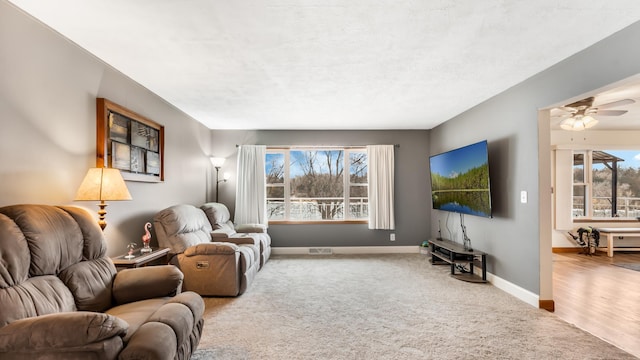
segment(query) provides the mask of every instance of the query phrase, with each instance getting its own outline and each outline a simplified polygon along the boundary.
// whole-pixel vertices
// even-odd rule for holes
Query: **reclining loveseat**
[[[238,296],[245,292],[250,286],[259,270],[269,258],[271,240],[264,227],[246,225],[239,227],[242,231],[254,231],[245,233],[237,233],[231,221],[226,206],[218,203],[208,203],[199,208],[188,204],[178,204],[158,212],[153,218],[156,235],[160,246],[170,248],[169,263],[178,266],[185,275],[184,288],[205,296]]]
[[[110,258],[106,256],[106,242],[100,227],[90,214],[81,208],[43,205],[14,205],[0,208],[0,359],[189,359],[199,342],[203,327],[204,301],[195,292],[181,292],[183,275],[175,266],[167,265],[117,271]]]
[[[235,224],[231,221],[229,209],[223,204],[213,202],[206,203],[200,207],[205,213],[213,229],[211,236],[216,241],[226,241],[238,244],[250,244],[258,247],[259,251],[260,269],[264,266],[270,257],[271,251],[271,239],[266,227],[261,224]]]

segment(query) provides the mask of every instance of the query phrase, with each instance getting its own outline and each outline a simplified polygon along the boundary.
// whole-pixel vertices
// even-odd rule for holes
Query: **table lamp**
[[[93,168],[89,169],[76,194],[75,200],[99,200],[99,225],[103,231],[107,225],[105,219],[106,213],[105,209],[107,205],[105,201],[133,200],[122,177],[118,169],[108,168]]]

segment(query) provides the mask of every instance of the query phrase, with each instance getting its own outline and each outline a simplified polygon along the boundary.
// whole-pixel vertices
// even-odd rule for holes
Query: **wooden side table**
[[[143,266],[158,264],[166,264],[166,257],[169,252],[170,248],[158,248],[152,247],[152,252],[141,253],[141,249],[137,249],[133,254],[135,258],[129,259],[125,258],[125,254],[112,258],[112,260],[117,269],[120,270],[128,268],[135,268]]]

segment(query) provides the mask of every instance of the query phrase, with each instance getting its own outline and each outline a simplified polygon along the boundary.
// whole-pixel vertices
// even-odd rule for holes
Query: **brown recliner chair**
[[[106,256],[106,245],[103,233],[91,215],[82,208],[42,205],[15,205],[0,208],[0,359],[189,359],[199,342],[203,326],[204,301],[194,292],[181,292],[183,275],[175,266],[167,265],[117,271],[110,258]]]

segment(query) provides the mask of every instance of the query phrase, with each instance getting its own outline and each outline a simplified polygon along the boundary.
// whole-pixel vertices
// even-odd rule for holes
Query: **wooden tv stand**
[[[449,264],[451,269],[451,276],[464,281],[482,283],[486,283],[486,253],[474,250],[465,250],[462,245],[449,240],[432,239],[428,241],[431,257],[431,261],[433,265],[444,265]],[[469,273],[456,273],[456,264],[469,265]],[[481,277],[474,274],[474,265],[482,267]]]

